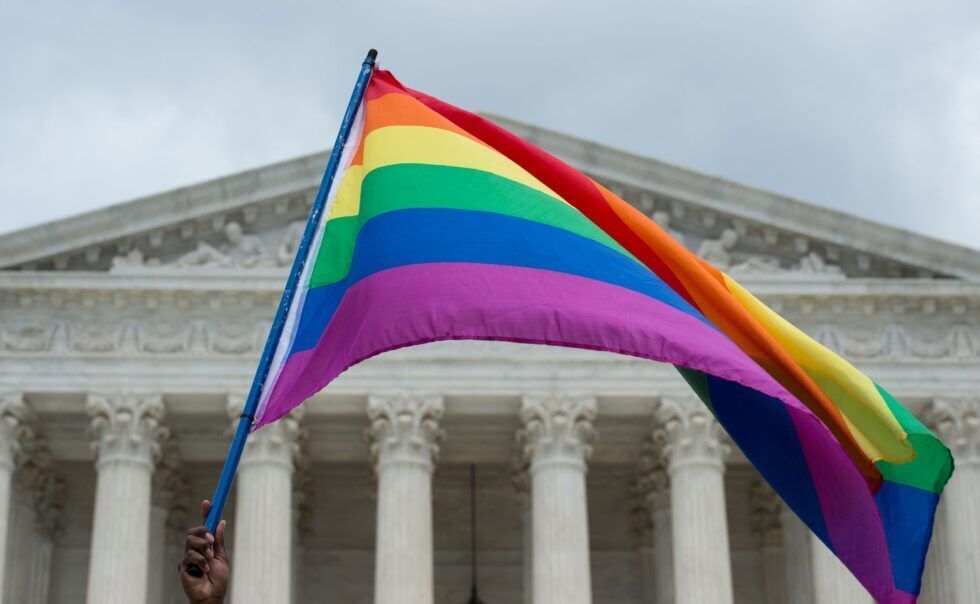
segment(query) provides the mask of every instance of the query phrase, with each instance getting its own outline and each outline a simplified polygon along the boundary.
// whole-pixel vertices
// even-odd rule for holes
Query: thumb
[[[215,536],[214,549],[214,553],[216,557],[226,558],[226,555],[224,543],[224,537],[226,525],[226,520],[221,520],[218,525]]]

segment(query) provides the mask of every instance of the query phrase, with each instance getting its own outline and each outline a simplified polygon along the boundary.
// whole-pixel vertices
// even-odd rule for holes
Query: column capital
[[[527,509],[531,502],[530,498],[531,484],[528,461],[523,452],[523,447],[518,443],[512,456],[511,463],[511,483],[518,498],[518,502],[522,509]]]
[[[0,464],[5,465],[12,470],[18,461],[22,445],[33,437],[33,431],[28,422],[30,415],[30,410],[21,392],[0,392]]]
[[[98,453],[97,466],[110,461],[127,461],[146,464],[151,470],[160,453],[160,442],[169,437],[169,430],[161,424],[165,414],[165,407],[161,395],[157,393],[137,393],[130,390],[110,393],[89,393],[86,403],[86,410],[91,418],[89,429],[93,447]]]
[[[980,463],[980,396],[972,395],[937,397],[926,404],[922,411],[922,418],[927,425],[938,433],[938,435],[951,450],[957,463]]]
[[[694,465],[709,465],[723,471],[725,458],[730,450],[726,437],[720,425],[707,408],[697,397],[692,395],[679,397],[665,397],[660,400],[655,410],[655,416],[658,423],[654,430],[654,439],[661,447],[668,470],[672,473],[683,466]]]
[[[294,517],[294,522],[298,530],[298,536],[301,541],[311,532],[314,509],[314,489],[310,458],[307,454],[300,452],[294,460],[295,467],[292,484],[292,501]]]
[[[749,496],[751,511],[751,521],[752,531],[762,547],[778,547],[783,542],[782,531],[782,511],[785,506],[778,495],[764,479],[758,478],[751,483]]]
[[[370,425],[364,434],[371,445],[370,450],[372,463],[379,472],[383,466],[396,463],[420,464],[431,470],[437,464],[443,432],[438,425],[444,413],[443,399],[437,395],[402,392],[369,394],[367,409]]]
[[[284,416],[272,423],[265,425],[248,436],[240,465],[242,467],[258,463],[270,463],[286,465],[293,472],[295,459],[300,454],[302,442],[306,439],[306,433],[300,424],[305,412],[301,404]],[[230,424],[230,431],[233,432],[237,429],[248,394],[240,392],[229,392],[226,409]]]
[[[27,494],[34,505],[36,527],[39,533],[49,538],[53,538],[62,532],[63,518],[66,501],[66,486],[64,477],[58,472],[52,452],[44,439],[38,438],[23,450],[23,460],[18,479],[19,486]]]
[[[597,413],[597,399],[592,396],[561,393],[538,393],[522,396],[520,415],[523,426],[518,433],[518,439],[522,446],[525,458],[529,461],[531,472],[546,464],[568,464],[578,466],[584,470],[592,452],[592,447],[597,435],[593,423]]]
[[[638,477],[638,486],[644,494],[647,509],[652,513],[657,510],[668,509],[670,505],[670,491],[669,476],[663,460],[662,448],[651,436],[642,445],[637,467]]]

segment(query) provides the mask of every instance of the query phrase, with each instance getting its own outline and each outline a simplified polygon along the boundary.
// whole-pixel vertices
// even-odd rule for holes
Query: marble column
[[[292,503],[294,462],[304,434],[300,427],[303,408],[299,406],[288,415],[255,431],[248,438],[236,478],[233,563],[231,598],[235,604],[291,604],[292,569],[293,511]],[[244,403],[244,396],[231,394],[228,403],[228,413],[233,430],[237,426]]]
[[[511,482],[515,490],[521,515],[522,535],[522,602],[526,604],[533,604],[533,533],[530,488],[529,468],[521,450],[514,456]]]
[[[956,468],[941,497],[940,510],[941,520],[937,528],[935,546],[943,549],[939,557],[946,565],[943,575],[947,582],[945,590],[951,602],[980,602],[980,513],[976,510],[980,498],[980,396],[938,397],[926,405],[921,416],[951,450]]]
[[[12,497],[9,513],[9,530],[7,535],[5,580],[2,601],[21,603],[27,600],[29,585],[28,578],[36,540],[33,521],[34,511],[15,475]]]
[[[27,604],[48,604],[48,596],[50,589],[51,564],[54,545],[50,535],[40,535],[31,551],[30,565],[27,580],[27,591],[26,598],[19,600],[13,600]]]
[[[656,562],[654,552],[655,547],[653,526],[650,512],[646,498],[647,485],[641,469],[630,489],[631,508],[630,513],[630,532],[631,542],[636,554],[641,586],[640,591],[642,604],[656,604],[655,581],[655,566]]]
[[[160,424],[165,411],[161,396],[121,392],[109,394],[89,394],[86,407],[91,418],[90,431],[97,454],[96,468],[97,472],[95,507],[87,588],[87,601],[103,604],[128,604],[146,602],[149,552],[151,484],[155,461],[159,454],[159,441],[168,434]]]
[[[640,593],[643,604],[656,604],[655,563],[656,565],[655,554],[654,532],[649,511],[636,492],[634,495],[634,503],[632,508],[630,521],[631,527],[631,541],[636,554],[641,584]]]
[[[51,560],[55,539],[62,533],[64,511],[66,503],[66,488],[64,478],[57,469],[51,450],[43,439],[35,439],[31,446],[27,448],[24,463],[20,473],[20,482],[30,506],[29,515],[25,517],[26,529],[30,537],[20,554],[25,559],[20,575],[21,591],[8,601],[26,604],[47,604],[50,585]]]
[[[191,505],[189,495],[186,491],[181,494],[181,497],[173,501],[167,518],[163,551],[163,556],[165,568],[163,604],[183,604],[184,597],[179,583],[172,580],[174,569],[174,561],[182,558],[184,551],[184,541],[187,529],[193,523],[199,522],[199,505]]]
[[[313,503],[313,480],[311,472],[309,455],[301,454],[295,460],[296,467],[294,472],[293,487],[293,559],[291,580],[293,585],[292,592],[292,600],[294,604],[306,601],[302,592],[303,574],[304,545],[306,541],[306,537],[312,529]]]
[[[367,409],[370,425],[367,435],[371,442],[371,456],[378,478],[375,583],[375,604],[432,604],[434,596],[433,561],[432,476],[438,456],[442,433],[438,425],[444,411],[442,399],[436,396],[397,393],[370,396]]]
[[[172,579],[172,576],[165,576],[163,572],[165,549],[167,509],[154,493],[151,499],[149,545],[147,587],[147,604],[165,604],[164,584],[167,579]]]
[[[724,483],[725,459],[728,449],[720,427],[706,407],[693,396],[662,399],[656,409],[657,427],[654,434],[661,444],[670,479],[675,600],[676,604],[698,604],[706,602],[729,604],[733,603],[733,590]]]
[[[765,601],[771,604],[781,604],[787,601],[785,563],[782,545],[783,541],[781,518],[782,501],[773,490],[761,477],[751,485],[750,500],[753,533],[758,541],[763,573],[763,590]]]
[[[182,471],[180,458],[176,443],[169,441],[163,446],[162,454],[154,473],[153,488],[151,499],[150,546],[148,577],[148,604],[169,604],[175,599],[174,563],[172,544],[178,539],[174,529],[175,521],[174,510],[179,510],[179,514],[185,519],[181,532],[186,531],[186,501],[187,482]]]
[[[952,576],[952,562],[946,559],[950,554],[944,546],[944,536],[948,530],[945,509],[945,501],[941,497],[934,524],[933,534],[927,555],[919,601],[922,604],[941,604],[953,601],[951,589],[953,583]]]
[[[811,552],[811,561],[813,577],[813,591],[815,604],[838,604],[842,602],[857,604],[873,604],[874,600],[866,589],[862,586],[848,569],[833,553],[830,549],[811,532],[810,536]]]
[[[809,529],[789,507],[783,504],[780,511],[780,521],[782,528],[785,571],[785,582],[787,593],[786,604],[813,604],[813,578],[811,568],[811,533]]]
[[[519,433],[519,441],[523,444],[531,478],[533,544],[533,600],[535,604],[588,604],[592,602],[589,538],[586,490],[586,469],[595,435],[593,424],[597,407],[595,398],[560,394],[524,396],[519,414],[524,426]]]
[[[645,506],[649,517],[652,534],[652,565],[647,592],[655,604],[673,604],[674,597],[673,557],[672,544],[669,478],[662,460],[662,450],[650,439],[642,446],[638,470],[640,474],[641,486],[645,495]]]
[[[7,562],[8,522],[11,516],[12,480],[22,442],[32,435],[25,421],[28,415],[28,410],[21,393],[0,393],[0,594],[5,593],[5,573]]]
[[[654,547],[655,565],[654,576],[656,604],[673,604],[675,599],[672,526],[670,503],[671,496],[668,483],[665,481],[662,488],[654,490],[651,494],[650,508],[654,529]]]

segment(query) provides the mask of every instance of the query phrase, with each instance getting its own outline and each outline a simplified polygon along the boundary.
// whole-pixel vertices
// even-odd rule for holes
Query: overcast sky
[[[3,232],[322,149],[331,142],[360,62],[369,46],[380,49],[380,62],[407,84],[466,108],[493,112],[977,248],[980,229],[980,1],[824,0],[817,2],[758,1],[592,2],[514,0],[473,2],[442,0],[387,2],[184,2],[0,0],[0,225]]]

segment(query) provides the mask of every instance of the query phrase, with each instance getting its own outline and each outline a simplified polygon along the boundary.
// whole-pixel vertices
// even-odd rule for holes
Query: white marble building
[[[816,603],[869,601],[834,559],[782,507],[669,366],[600,353],[493,343],[452,342],[392,352],[355,368],[285,421],[259,432],[248,447],[228,510],[235,602],[464,603],[469,590],[468,465],[477,467],[479,578],[482,599],[491,603]],[[5,603],[165,603],[180,601],[175,569],[185,528],[196,523],[196,503],[212,491],[298,236],[326,158],[316,154],[0,236],[0,537],[7,543],[0,566]],[[958,469],[943,498],[922,601],[962,603],[980,600],[980,252],[522,124],[507,125],[606,183],[715,264],[723,266],[786,317],[856,363],[939,432],[954,452]]]

